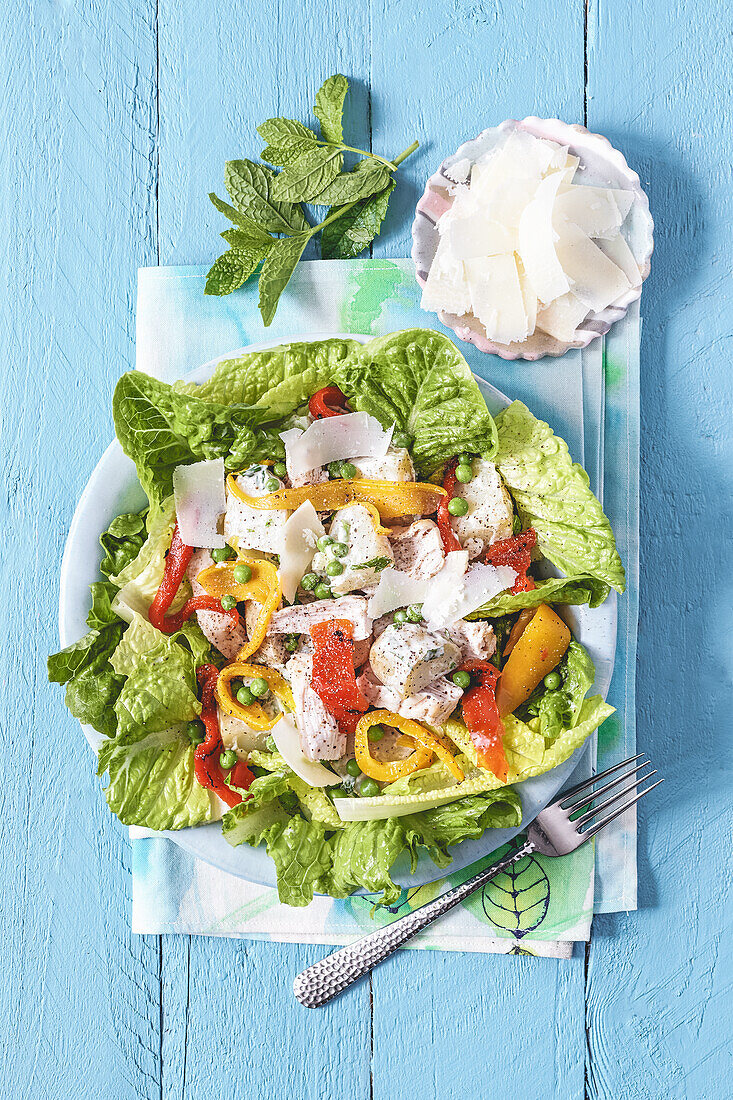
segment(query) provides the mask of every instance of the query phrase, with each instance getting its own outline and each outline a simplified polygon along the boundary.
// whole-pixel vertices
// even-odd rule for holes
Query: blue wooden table
[[[2,743],[2,1095],[15,1098],[206,1098],[556,1100],[718,1100],[730,1096],[731,936],[729,621],[720,610],[730,573],[731,369],[731,183],[730,12],[725,2],[490,0],[114,0],[8,0],[3,4],[2,181],[2,442],[0,660]],[[206,196],[220,187],[225,159],[259,152],[254,125],[272,113],[307,118],[313,91],[334,70],[352,77],[351,124],[363,145],[394,154],[417,136],[421,151],[406,164],[376,256],[408,255],[411,213],[426,176],[459,142],[508,116],[554,115],[604,132],[642,175],[657,225],[657,249],[642,305],[641,612],[638,676],[638,739],[667,777],[652,805],[640,807],[639,913],[597,918],[590,947],[568,961],[419,952],[401,954],[326,1010],[307,1012],[291,998],[291,977],[322,950],[260,942],[131,936],[129,847],[126,832],[109,817],[79,729],[45,679],[45,655],[55,647],[60,554],[77,497],[111,434],[110,395],[119,373],[133,365],[136,270],[139,265],[201,263],[214,256],[221,225]]]

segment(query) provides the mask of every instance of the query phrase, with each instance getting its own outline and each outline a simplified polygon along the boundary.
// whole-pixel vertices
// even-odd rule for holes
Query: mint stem
[[[312,227],[311,232],[311,236],[320,231],[343,215],[357,205],[363,199],[357,199],[352,202],[339,207],[322,222]],[[416,151],[419,146],[419,142],[415,141],[397,157],[392,164],[395,170],[401,163]],[[391,163],[384,161],[385,164]],[[351,150],[358,152],[360,150]]]

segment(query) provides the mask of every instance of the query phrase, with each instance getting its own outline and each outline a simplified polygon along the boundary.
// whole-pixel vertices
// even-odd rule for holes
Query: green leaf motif
[[[535,856],[526,856],[488,882],[482,891],[482,905],[487,918],[495,928],[511,933],[519,940],[539,927],[547,914],[550,901],[550,884],[548,876]]]
[[[219,257],[208,271],[204,292],[206,295],[219,296],[227,295],[238,289],[253,274],[262,258],[261,254],[250,250],[238,249],[232,249]]]
[[[366,198],[385,189],[391,178],[389,170],[377,161],[364,159],[358,162],[353,171],[340,174],[316,197],[317,205],[343,205]]]
[[[274,184],[277,178],[273,170],[246,159],[227,162],[225,172],[225,185],[239,212],[271,232],[294,233],[304,230],[307,226],[302,210],[288,201],[282,201],[283,196],[274,194]]]
[[[368,247],[378,234],[387,211],[390,196],[396,184],[392,180],[384,190],[361,201],[333,222],[325,227],[321,235],[321,255],[323,259],[347,259],[355,257]]]
[[[275,178],[272,193],[276,199],[285,200],[291,203],[309,201],[316,198],[340,172],[342,165],[342,154],[338,148],[333,146],[320,146],[300,156]]]
[[[260,276],[259,287],[259,305],[264,325],[269,326],[273,320],[279,299],[290,279],[311,236],[311,232],[303,232],[296,235],[275,241],[267,256]]]
[[[343,144],[343,128],[342,123],[343,107],[348,88],[348,81],[342,74],[335,74],[327,79],[316,94],[314,112],[319,121],[324,138],[328,141],[337,144]]]

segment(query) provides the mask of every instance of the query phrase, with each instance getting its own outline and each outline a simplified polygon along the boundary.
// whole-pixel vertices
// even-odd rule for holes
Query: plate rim
[[[79,595],[80,584],[74,582],[73,567],[76,557],[76,544],[80,539],[90,501],[94,498],[105,472],[104,466],[112,461],[128,464],[134,477],[134,466],[115,437],[106,447],[95,466],[77,502],[64,546],[60,574],[59,613],[59,635],[62,649],[77,640],[74,630],[70,632],[69,621],[74,615],[73,602]],[[461,872],[523,831],[560,790],[587,752],[591,743],[590,739],[575,750],[568,759],[542,776],[534,777],[514,785],[521,798],[530,789],[526,786],[553,775],[547,796],[528,816],[524,811],[521,826],[511,829],[488,829],[479,839],[465,841],[451,848],[453,860],[448,873]],[[156,831],[129,825],[131,837],[163,837],[171,840],[184,851],[210,865],[256,885],[277,887],[275,866],[261,847],[247,850],[247,854],[259,853],[262,872],[248,866],[245,870],[233,866],[223,856],[240,850],[228,846],[220,859],[216,857],[216,842],[212,851],[202,849],[201,841],[215,829],[222,844],[226,844],[221,833],[221,821],[180,830]],[[218,356],[187,372],[180,381],[197,382],[207,378],[218,363],[241,354],[250,354],[291,343],[308,343],[326,339],[352,340],[365,344],[375,338],[371,335],[350,333],[324,333],[320,332],[279,337],[246,345]],[[393,877],[401,886],[410,887],[426,884],[444,876],[425,852],[420,854],[417,871],[404,874],[406,861],[403,853],[391,870]],[[604,683],[598,685],[600,694],[606,698],[615,662],[617,623],[616,595],[614,591],[599,609],[586,609],[591,612],[607,608],[610,618],[606,626],[611,656]],[[482,391],[488,390],[504,408],[512,400],[494,385],[472,372]],[[91,727],[78,722],[94,753],[104,738]],[[367,894],[366,890],[357,890],[352,896]],[[471,855],[468,859],[460,859],[460,852]],[[483,848],[479,854],[471,850],[476,846]],[[88,597],[88,582],[84,588]]]

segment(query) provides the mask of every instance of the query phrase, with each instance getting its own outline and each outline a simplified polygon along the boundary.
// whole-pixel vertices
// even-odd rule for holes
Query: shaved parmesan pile
[[[330,462],[362,457],[384,458],[389,447],[393,429],[384,430],[376,418],[366,413],[357,412],[315,420],[305,431],[294,428],[279,434],[285,445],[287,473],[290,478],[301,476]]]
[[[173,472],[173,484],[176,515],[180,537],[185,545],[210,549],[225,547],[225,538],[218,530],[219,517],[226,509],[224,461],[220,458],[176,467]]]
[[[574,182],[579,162],[565,147],[516,129],[499,146],[476,161],[469,171],[465,159],[451,169],[453,204],[438,221],[439,243],[422,296],[422,309],[463,316],[470,313],[481,322],[489,338],[503,344],[523,342],[538,329],[560,341],[572,341],[577,327],[592,311],[597,313],[619,301],[631,288],[641,286],[641,273],[621,230],[633,203],[632,191],[588,186]]]
[[[325,530],[312,503],[305,500],[288,518],[282,530],[278,572],[284,597],[290,604],[294,601],[298,586],[303,575],[309,568],[315,553],[318,538],[325,534]]]
[[[341,778],[318,762],[307,759],[304,755],[302,750],[298,728],[291,718],[283,714],[273,727],[271,735],[278,751],[292,770],[298,776],[311,787],[320,787],[340,784]]]

